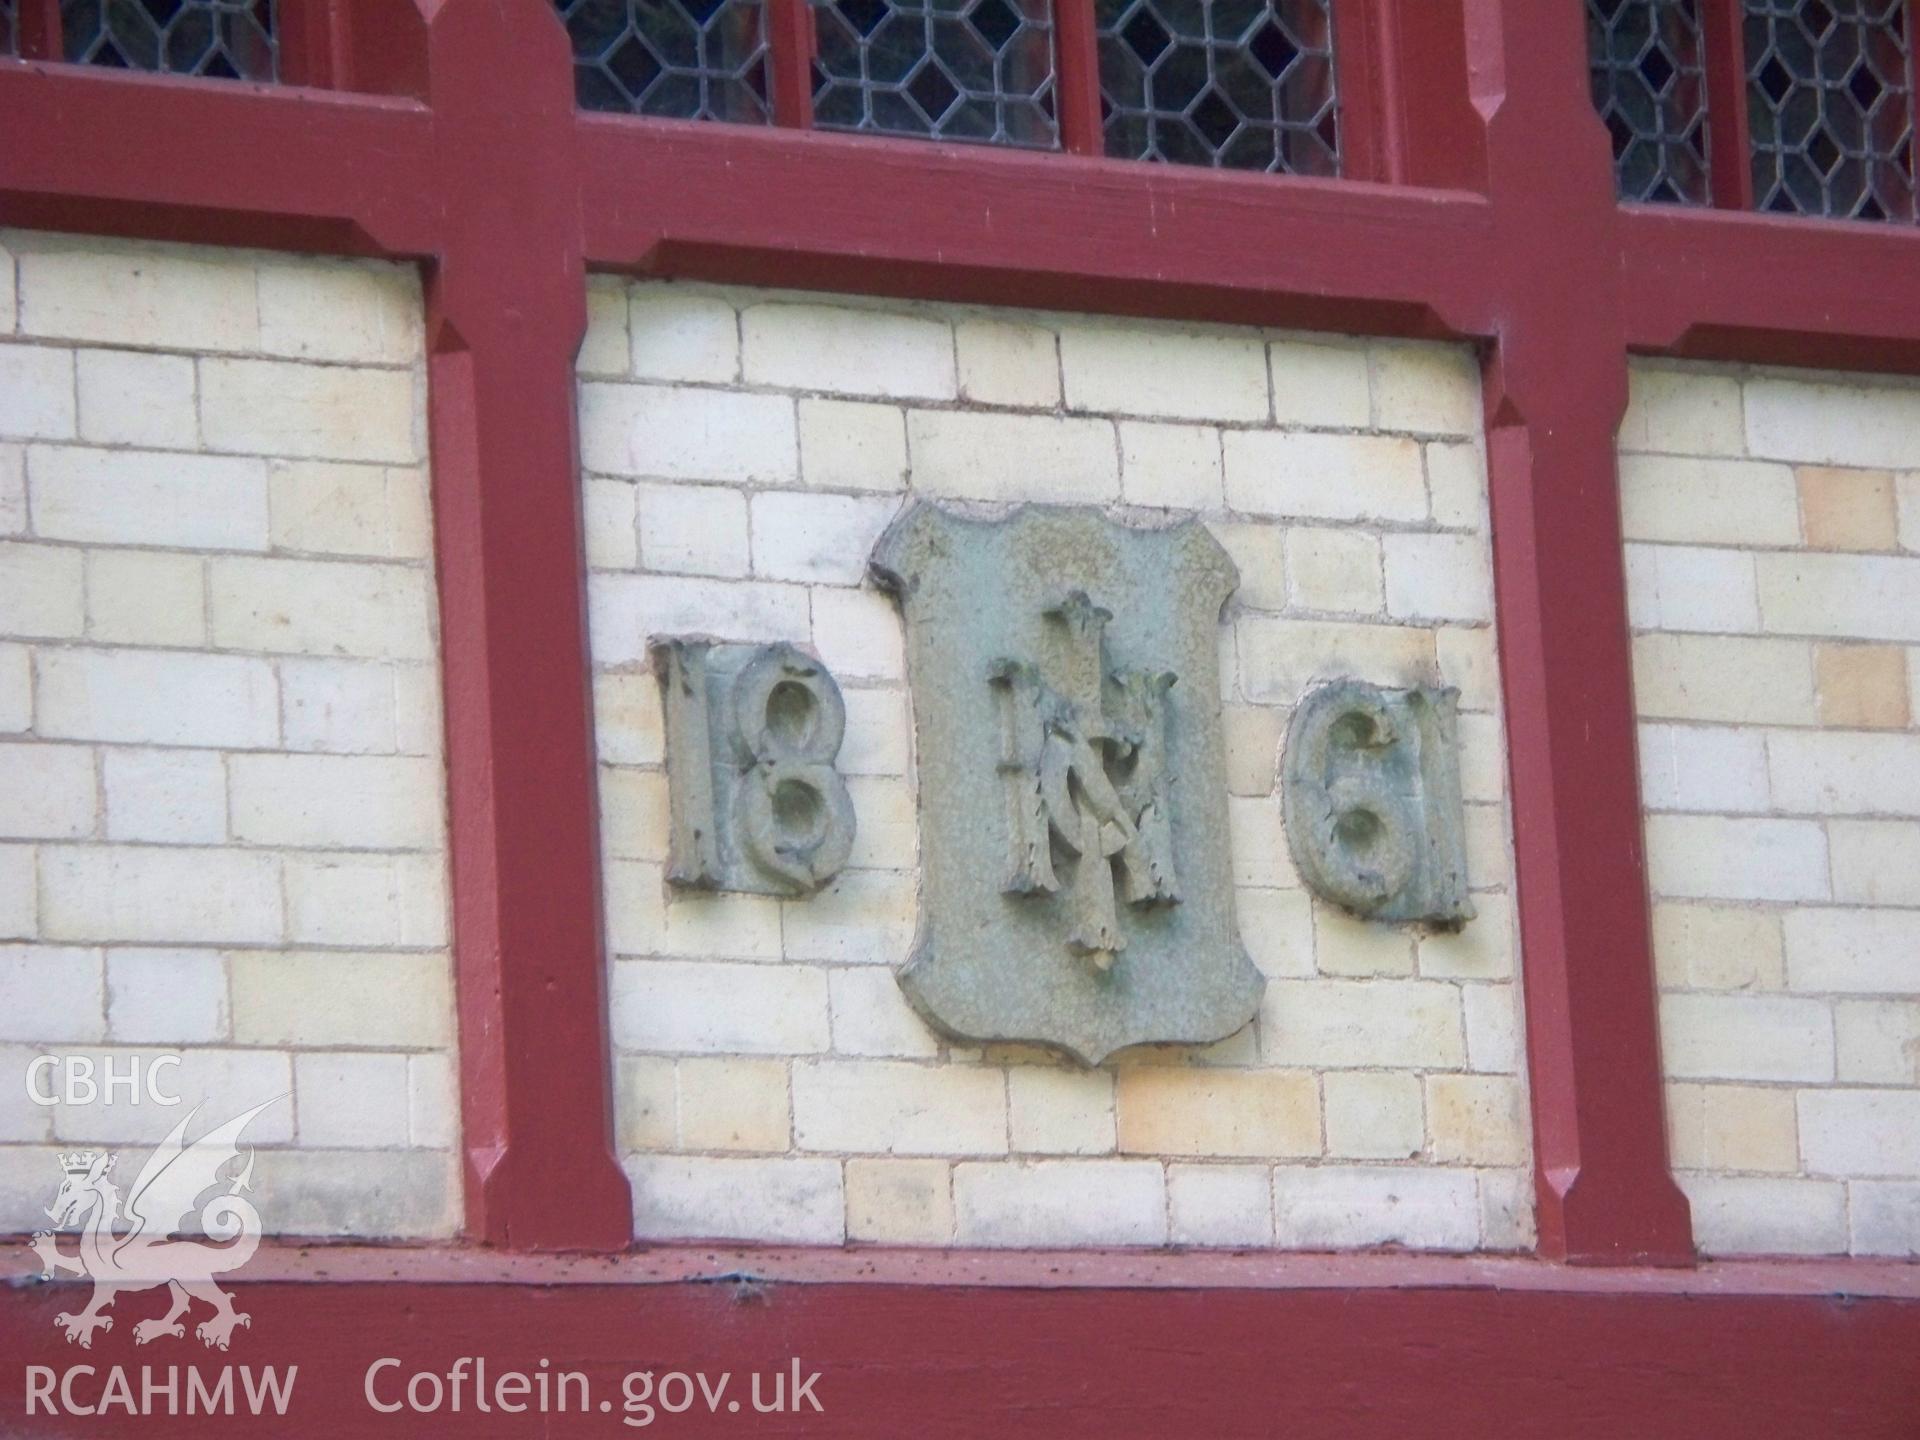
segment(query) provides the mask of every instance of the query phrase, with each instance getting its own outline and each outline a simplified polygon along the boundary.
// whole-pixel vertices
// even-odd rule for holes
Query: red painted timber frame
[[[1298,1434],[1536,1432],[1543,1386],[1564,1377],[1555,1434],[1618,1434],[1637,1386],[1703,1436],[1825,1404],[1860,1421],[1827,1433],[1916,1434],[1915,1383],[1890,1360],[1920,1335],[1914,1296],[1873,1267],[1707,1266],[1676,1287],[1660,1271],[1694,1262],[1687,1206],[1671,1177],[1664,1132],[1614,456],[1630,352],[1920,373],[1920,234],[1910,229],[1616,205],[1606,142],[1589,106],[1580,7],[1532,0],[1340,0],[1342,78],[1369,180],[1279,179],[1107,162],[1078,130],[1062,155],[576,113],[566,38],[547,0],[286,0],[297,21],[300,88],[192,81],[0,60],[0,224],[416,261],[427,275],[434,489],[445,667],[467,1238],[438,1252],[386,1251],[333,1275],[327,1253],[261,1283],[306,1322],[468,1349],[539,1323],[604,1357],[605,1335],[739,1361],[776,1335],[901,1359],[907,1393],[994,1410],[996,1429],[1037,1430],[1075,1404],[1124,1433],[1165,1433],[1173,1413],[1242,1434],[1246,1412],[1222,1407],[1227,1380],[1282,1405],[1288,1393],[1259,1338],[1283,1327],[1304,1388],[1373,1373],[1354,1356],[1364,1336],[1476,1365],[1506,1355],[1504,1397],[1436,1372],[1301,1418]],[[1470,341],[1483,355],[1499,629],[1510,752],[1540,1235],[1539,1258],[1502,1267],[1370,1257],[1351,1264],[1279,1259],[1049,1262],[976,1289],[950,1284],[950,1257],[907,1257],[874,1284],[819,1258],[798,1311],[760,1315],[680,1279],[639,1293],[623,1260],[560,1281],[534,1263],[445,1289],[468,1249],[615,1254],[631,1246],[631,1199],[613,1154],[572,379],[588,269],[931,299]],[[45,1354],[47,1297],[16,1290],[0,1308],[8,1352]],[[1098,1357],[1177,1318],[1188,1339],[1136,1375],[1113,1376]],[[961,1393],[923,1361],[929,1343],[995,1368],[994,1394]],[[1142,1384],[1192,1373],[1202,1351],[1226,1365],[1214,1394],[1145,1397]],[[805,124],[804,77],[776,76],[779,119]],[[1019,1327],[1058,1337],[1083,1368],[1049,1369]],[[799,5],[776,0],[775,23],[805,29]],[[1811,1298],[1809,1289],[1868,1295],[1845,1308]],[[1732,1327],[1717,1341],[1699,1333],[1709,1313]],[[1618,1268],[1618,1284],[1558,1264]]]

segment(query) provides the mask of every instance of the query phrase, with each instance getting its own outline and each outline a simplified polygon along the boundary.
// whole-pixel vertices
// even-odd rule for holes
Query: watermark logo
[[[54,1231],[36,1232],[29,1245],[41,1262],[43,1280],[63,1271],[94,1281],[92,1299],[81,1312],[57,1314],[55,1322],[70,1343],[91,1349],[95,1332],[111,1330],[114,1318],[106,1312],[121,1293],[166,1288],[171,1301],[167,1313],[134,1324],[134,1341],[143,1345],[164,1337],[183,1338],[194,1301],[213,1307],[213,1314],[195,1326],[194,1333],[207,1347],[227,1351],[236,1328],[250,1326],[250,1315],[235,1310],[232,1297],[213,1278],[244,1266],[257,1249],[262,1231],[260,1214],[244,1194],[252,1189],[253,1154],[249,1148],[242,1166],[239,1139],[249,1123],[281,1096],[255,1107],[189,1143],[184,1137],[199,1108],[181,1120],[147,1159],[124,1196],[113,1177],[116,1154],[85,1151],[60,1156],[64,1177],[48,1214],[58,1231],[77,1230],[77,1249],[70,1254],[61,1251]]]

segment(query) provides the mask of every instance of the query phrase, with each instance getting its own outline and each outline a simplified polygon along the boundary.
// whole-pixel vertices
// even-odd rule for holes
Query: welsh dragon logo
[[[253,1152],[235,1175],[222,1174],[241,1155],[236,1141],[246,1126],[275,1100],[267,1101],[188,1144],[184,1137],[199,1108],[180,1121],[147,1160],[124,1198],[111,1177],[115,1155],[88,1151],[61,1155],[64,1178],[49,1214],[57,1230],[79,1229],[79,1247],[73,1256],[59,1251],[53,1231],[36,1232],[29,1244],[42,1263],[42,1280],[64,1271],[93,1279],[94,1293],[84,1311],[54,1317],[69,1342],[91,1349],[95,1330],[110,1331],[114,1319],[105,1312],[122,1292],[167,1287],[172,1301],[166,1315],[137,1322],[132,1329],[136,1343],[145,1344],[164,1336],[184,1338],[182,1319],[196,1299],[214,1307],[214,1314],[196,1326],[195,1334],[207,1347],[228,1350],[234,1329],[250,1325],[250,1315],[235,1310],[231,1295],[214,1283],[213,1277],[242,1267],[257,1250],[262,1226],[258,1211],[241,1193],[251,1189]],[[207,1239],[177,1237],[195,1219]],[[225,1190],[200,1203],[202,1194],[221,1185]]]

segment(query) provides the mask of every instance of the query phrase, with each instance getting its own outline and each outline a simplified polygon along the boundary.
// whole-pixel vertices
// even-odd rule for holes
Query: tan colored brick
[[[1802,466],[1796,472],[1805,543],[1816,550],[1889,551],[1898,548],[1898,516],[1892,473],[1882,470],[1852,470]]]
[[[1244,944],[1255,965],[1264,975],[1306,978],[1315,974],[1313,952],[1312,897],[1301,889],[1243,888],[1236,891],[1236,909]]]
[[[624,280],[611,276],[589,276],[586,285],[587,329],[576,358],[576,373],[584,377],[620,377],[628,374],[630,362],[627,323],[627,286]]]
[[[784,1061],[730,1057],[684,1058],[678,1064],[679,1145],[688,1150],[752,1151],[782,1153],[790,1149],[791,1129],[787,1068]]]
[[[1270,796],[1274,791],[1280,743],[1286,721],[1286,711],[1270,706],[1228,705],[1222,713],[1230,794],[1249,798]]]
[[[980,404],[1051,410],[1061,404],[1060,367],[1057,338],[1053,331],[1040,326],[1012,323],[1000,319],[961,318],[954,324],[961,398]]]
[[[1744,450],[1743,408],[1740,381],[1732,376],[1708,372],[1695,367],[1668,366],[1637,359],[1629,365],[1629,402],[1618,436],[1622,451],[1737,456]]]
[[[434,1048],[447,1046],[452,1035],[453,1003],[450,967],[446,955],[364,954],[298,952],[239,952],[230,957],[234,1041],[253,1046],[320,1046],[343,1045]]]
[[[1379,342],[1372,347],[1372,377],[1376,422],[1386,430],[1466,436],[1477,434],[1481,427],[1480,371],[1471,351],[1460,346]]]
[[[1669,1134],[1673,1163],[1677,1168],[1741,1172],[1794,1173],[1799,1169],[1798,1135],[1793,1091],[1745,1086],[1674,1084],[1667,1088]]]
[[[1813,647],[1819,719],[1823,726],[1904,729],[1910,724],[1908,675],[1904,649],[1890,645],[1819,645]]]
[[[1140,1066],[1120,1070],[1116,1085],[1119,1149],[1128,1153],[1194,1156],[1305,1156],[1322,1152],[1317,1088],[1311,1074],[1299,1071],[1241,1071],[1207,1068]]]
[[[1436,1163],[1511,1166],[1525,1163],[1528,1151],[1525,1100],[1519,1083],[1511,1077],[1475,1075],[1431,1075],[1425,1079],[1428,1128],[1431,1136],[1433,1158]]]
[[[1816,709],[1810,647],[1801,641],[1736,637],[1731,636],[1639,635],[1632,641],[1636,708],[1642,717],[1758,724],[1808,725],[1816,722]]]
[[[943,1160],[851,1159],[845,1165],[846,1228],[848,1240],[903,1245],[919,1244],[946,1245],[954,1238],[954,1217],[949,1168]]]
[[[1416,684],[1431,674],[1434,662],[1434,631],[1426,628],[1297,620],[1261,615],[1242,615],[1236,625],[1245,696],[1253,701],[1294,705],[1314,682],[1350,675],[1393,687]]]
[[[671,1150],[677,1142],[676,1062],[668,1058],[649,1056],[620,1056],[616,1064],[616,1121],[618,1145],[623,1152]]]
[[[1371,422],[1371,395],[1368,351],[1364,345],[1277,338],[1268,346],[1276,421],[1279,425],[1364,430]]]
[[[105,643],[183,647],[204,646],[207,637],[204,566],[198,556],[129,550],[105,549],[89,551],[86,557],[88,637]]]
[[[351,461],[413,462],[420,457],[415,432],[415,382],[412,373],[248,359],[202,359],[200,366],[201,431],[208,449],[221,452]]]
[[[1626,540],[1690,544],[1789,546],[1800,543],[1797,490],[1790,467],[1745,460],[1699,459],[1624,455],[1619,464],[1623,535]]]
[[[608,854],[630,859],[661,862],[667,858],[668,814],[668,792],[665,772],[603,765],[600,769],[601,838]]]
[[[1401,928],[1358,919],[1324,903],[1314,904],[1315,955],[1316,967],[1321,974],[1351,977],[1388,976],[1411,976],[1414,970],[1413,935]]]
[[[1785,986],[1785,959],[1779,916],[1768,911],[1660,902],[1653,909],[1653,941],[1656,967],[1662,987],[1725,990],[1780,990]]]
[[[652,674],[598,672],[594,677],[594,720],[597,745],[602,762],[617,764],[658,765],[663,759],[664,735],[659,683]]]

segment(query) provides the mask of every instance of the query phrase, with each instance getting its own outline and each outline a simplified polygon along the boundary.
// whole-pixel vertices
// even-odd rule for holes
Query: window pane
[[[1744,31],[1755,204],[1759,209],[1846,218],[1912,220],[1915,216],[1912,103],[1906,0],[1747,0]]]
[[[1311,175],[1337,175],[1340,157],[1329,0],[1095,0],[1106,153],[1119,157]]]
[[[17,55],[15,15],[15,0],[0,0],[0,55]]]
[[[815,122],[819,127],[1042,148],[1058,147],[1058,131],[1054,108],[1052,28],[1048,0],[837,0],[817,5],[817,53],[813,75]]]
[[[273,0],[61,0],[64,59],[72,62],[168,73],[270,81],[276,78],[277,64]]]
[[[1630,200],[1704,204],[1710,199],[1707,141],[1707,103],[1697,0],[1587,0],[1590,77],[1594,105],[1611,137],[1619,195]]]
[[[581,108],[681,118],[763,123],[769,119],[764,8],[759,0],[556,0],[573,42],[577,99]]]

